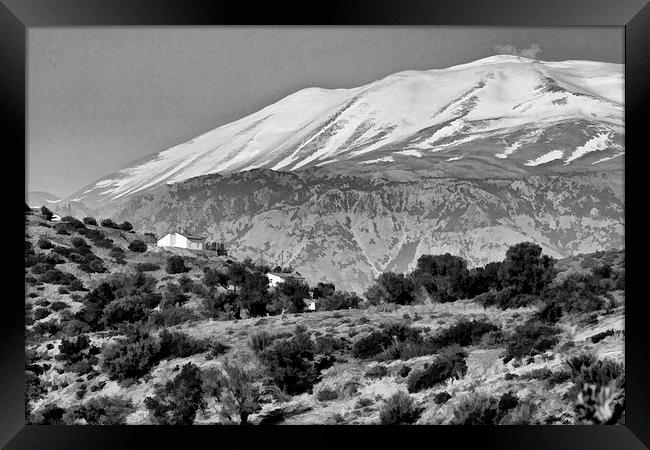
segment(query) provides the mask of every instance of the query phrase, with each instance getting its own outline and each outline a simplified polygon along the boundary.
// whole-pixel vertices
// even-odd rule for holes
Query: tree
[[[223,370],[213,369],[205,373],[203,377],[204,389],[209,395],[213,395],[222,406],[221,413],[225,418],[231,421],[238,419],[241,425],[247,425],[249,415],[262,409],[260,404],[264,399],[265,393],[272,391],[275,386],[264,387],[260,381],[262,374],[258,368],[245,368],[242,364],[227,359],[223,364]]]
[[[327,297],[332,295],[335,291],[335,286],[333,283],[329,283],[319,282],[316,287],[313,288],[313,297],[314,299]]]
[[[128,247],[129,249],[130,250],[134,252],[141,253],[145,252],[147,249],[147,244],[142,241],[143,240],[136,239],[131,242]]]
[[[542,249],[541,247],[531,242],[523,242],[510,247],[506,253],[506,257],[500,269],[500,277],[505,286],[514,286],[520,293],[527,294],[539,294],[544,287],[552,280],[555,274],[554,267],[554,260],[546,255],[541,255]]]
[[[304,311],[305,307],[304,299],[309,299],[309,286],[300,280],[289,278],[283,283],[279,284],[276,288],[274,293],[277,299],[279,304],[293,313],[299,313]]]
[[[186,267],[184,261],[182,257],[178,255],[173,255],[168,258],[166,265],[166,269],[167,273],[173,274],[189,272],[189,268]]]
[[[97,226],[97,222],[95,218],[89,216],[83,218],[83,222],[84,224],[89,225]]]
[[[41,215],[47,220],[52,220],[53,216],[53,212],[46,207],[47,206],[42,206],[40,210],[41,211]]]
[[[314,363],[314,345],[305,327],[297,325],[291,338],[277,339],[260,353],[259,357],[266,367],[275,384],[288,394],[293,395],[310,391],[319,374]]]
[[[399,274],[392,272],[385,272],[380,275],[373,286],[366,291],[366,296],[371,304],[390,303],[395,303],[403,305],[410,304],[415,300],[414,294],[415,288],[413,281],[408,277],[403,274]]]
[[[145,398],[144,402],[157,424],[170,425],[189,425],[193,424],[198,409],[204,409],[206,405],[203,395],[201,372],[197,366],[191,363],[187,363],[182,368],[179,374],[172,380],[168,382],[163,386],[157,388],[154,396]]]
[[[133,229],[133,225],[129,222],[127,221],[123,221],[119,226],[119,228],[125,231],[130,231]]]
[[[102,219],[100,223],[102,227],[111,228],[119,228],[119,225],[112,220],[110,219]]]

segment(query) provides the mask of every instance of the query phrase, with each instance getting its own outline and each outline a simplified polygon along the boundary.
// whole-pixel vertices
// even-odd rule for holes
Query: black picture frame
[[[646,295],[641,295],[644,248],[640,229],[645,226],[643,194],[643,158],[646,151],[644,111],[650,103],[650,7],[645,0],[509,0],[505,1],[467,0],[380,2],[372,0],[293,5],[268,2],[261,6],[240,2],[149,0],[0,0],[0,87],[2,136],[14,145],[4,148],[5,155],[12,152],[20,165],[19,148],[26,145],[26,30],[32,27],[131,25],[173,26],[178,25],[458,25],[497,26],[617,26],[625,28],[626,154],[625,158],[626,288],[626,425],[620,426],[400,427],[278,427],[272,428],[123,426],[58,426],[24,425],[24,314],[19,264],[5,271],[5,286],[12,285],[11,294],[5,293],[1,325],[0,444],[9,449],[47,449],[128,448],[145,445],[150,448],[191,445],[199,439],[218,445],[236,445],[245,447],[328,447],[350,444],[358,437],[364,446],[441,445],[452,441],[456,447],[471,444],[480,448],[521,449],[639,449],[650,446],[650,391],[647,386],[650,369],[647,332]],[[5,224],[16,225],[16,235],[24,231],[24,224],[19,226],[20,212],[5,215]],[[23,208],[22,201],[14,200],[17,207]]]

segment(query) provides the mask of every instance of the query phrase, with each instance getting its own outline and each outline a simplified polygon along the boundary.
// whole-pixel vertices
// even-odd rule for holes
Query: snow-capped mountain
[[[623,65],[586,61],[547,62],[515,56],[499,55],[444,69],[399,72],[372,83],[352,89],[331,89],[309,88],[297,92],[255,113],[149,157],[89,185],[66,199],[98,204],[127,197],[164,184],[171,184],[206,174],[239,172],[259,168],[281,171],[295,171],[314,168],[367,171],[407,169],[437,171],[447,174],[501,170],[514,174],[541,173],[596,169],[600,170],[612,164],[622,168],[624,129],[624,102]]]

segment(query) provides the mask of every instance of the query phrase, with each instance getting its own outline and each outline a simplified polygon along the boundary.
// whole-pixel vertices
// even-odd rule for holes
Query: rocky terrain
[[[343,288],[362,293],[376,275],[387,270],[402,272],[412,268],[420,255],[449,253],[463,257],[474,266],[501,259],[509,245],[529,240],[540,244],[546,253],[557,258],[623,246],[624,226],[624,204],[621,172],[528,177],[523,179],[419,178],[410,182],[335,174],[330,172],[290,173],[258,169],[226,176],[210,175],[155,189],[147,194],[135,196],[121,206],[116,218],[132,221],[138,230],[151,230],[161,235],[176,228],[204,236],[213,241],[223,241],[234,256],[269,262],[282,260],[313,282],[330,281]]]

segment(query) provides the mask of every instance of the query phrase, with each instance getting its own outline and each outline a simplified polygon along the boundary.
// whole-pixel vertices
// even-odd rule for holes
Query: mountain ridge
[[[590,168],[613,163],[624,153],[623,90],[622,65],[584,61],[545,62],[521,57],[500,55],[444,69],[399,72],[360,87],[345,89],[306,88],[292,94],[250,115],[212,130],[125,168],[83,188],[66,199],[94,204],[104,204],[160,185],[182,181],[205,174],[238,172],[256,168],[293,171],[325,166],[383,170],[396,163],[413,170],[454,171],[453,164],[466,163],[471,157],[476,170],[494,160],[505,166],[509,164],[522,174],[541,172],[551,173],[564,170],[564,166]]]

